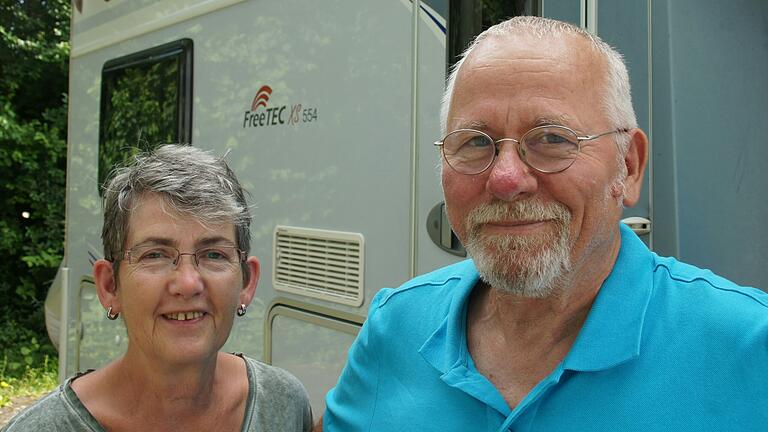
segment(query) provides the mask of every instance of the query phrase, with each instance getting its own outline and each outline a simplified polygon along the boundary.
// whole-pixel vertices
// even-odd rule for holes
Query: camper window
[[[447,40],[447,71],[451,68],[472,40],[479,34],[486,29],[512,16],[530,15],[541,16],[541,0],[517,0],[513,1],[503,0],[450,0],[449,7],[449,22]]]
[[[113,166],[122,164],[138,152],[148,150],[165,143],[191,143],[192,93],[192,40],[183,39],[105,62],[102,72],[98,177],[100,189]]]

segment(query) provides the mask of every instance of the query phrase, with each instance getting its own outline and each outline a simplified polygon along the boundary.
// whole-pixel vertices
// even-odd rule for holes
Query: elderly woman
[[[13,419],[2,431],[204,431],[308,431],[311,427],[311,415],[306,391],[294,377],[284,371],[240,355],[218,352],[229,336],[236,315],[243,316],[254,295],[259,274],[259,261],[249,256],[250,216],[242,188],[225,161],[193,147],[168,145],[136,158],[134,164],[116,171],[104,192],[104,221],[102,237],[106,259],[95,262],[93,270],[98,295],[109,319],[123,318],[129,339],[126,353],[103,368],[68,379],[61,387]]]

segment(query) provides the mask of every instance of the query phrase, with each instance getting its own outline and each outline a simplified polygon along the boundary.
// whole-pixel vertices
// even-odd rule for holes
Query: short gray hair
[[[495,25],[489,28],[476,37],[452,68],[448,78],[441,108],[441,126],[443,134],[448,133],[447,126],[449,109],[459,70],[468,56],[481,42],[490,37],[503,37],[515,34],[524,34],[542,39],[568,35],[580,37],[588,41],[595,52],[605,60],[606,74],[604,85],[604,92],[602,96],[603,110],[613,128],[618,129],[632,129],[637,127],[637,122],[632,103],[629,76],[622,55],[598,37],[578,27],[571,24],[547,18],[531,16],[517,16]],[[627,149],[629,140],[626,134],[617,134],[617,143],[624,154]]]
[[[234,173],[223,158],[215,156],[209,152],[187,145],[163,145],[149,152],[137,154],[128,165],[114,169],[103,190],[103,204],[104,216],[102,235],[105,258],[113,263],[116,273],[125,247],[131,213],[146,194],[157,194],[163,199],[164,203],[180,215],[191,217],[205,225],[230,222],[234,224],[237,247],[248,254],[250,250],[250,229],[251,217],[244,192]],[[248,266],[243,263],[244,281],[249,275]]]

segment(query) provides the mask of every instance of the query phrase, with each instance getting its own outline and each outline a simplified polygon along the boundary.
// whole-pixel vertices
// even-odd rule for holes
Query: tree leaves
[[[63,255],[66,166],[66,100],[69,45],[69,24],[70,2],[65,0],[44,1],[0,0],[0,93],[0,300],[0,358],[11,364],[29,364],[52,350],[48,344],[41,344],[37,341],[47,341],[41,305]]]

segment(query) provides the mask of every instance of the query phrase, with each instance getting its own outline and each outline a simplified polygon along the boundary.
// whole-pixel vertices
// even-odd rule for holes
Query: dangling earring
[[[110,305],[107,311],[107,317],[108,319],[113,321],[115,320],[119,317],[119,313],[112,313],[113,307],[111,306]]]
[[[245,315],[247,311],[247,308],[245,304],[241,304],[237,309],[236,312],[237,316],[241,317]]]

